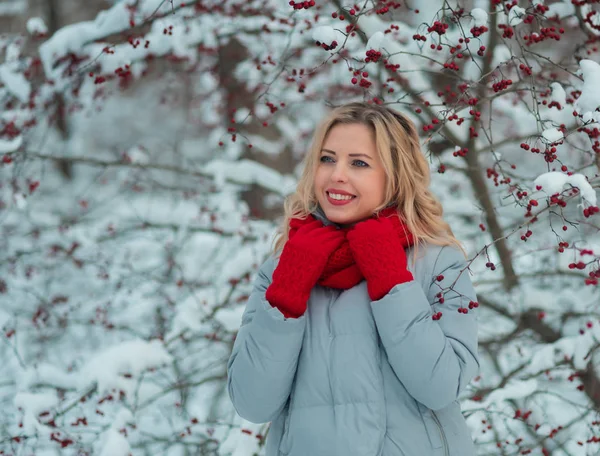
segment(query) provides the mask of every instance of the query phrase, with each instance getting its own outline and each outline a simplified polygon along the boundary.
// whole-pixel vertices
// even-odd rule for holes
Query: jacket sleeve
[[[293,319],[286,319],[277,308],[272,307],[265,298],[265,292],[270,283],[274,260],[271,258],[261,266],[251,294],[248,300],[227,366],[227,379],[229,396],[238,414],[245,419],[254,423],[265,423],[274,420],[283,409],[288,399],[295,374],[306,325],[306,315]]]
[[[432,410],[442,409],[457,399],[460,393],[477,373],[479,369],[476,312],[472,309],[466,314],[457,312],[460,307],[468,308],[469,302],[477,300],[462,253],[456,247],[444,246],[441,250],[433,267],[432,276],[426,279],[429,286],[425,288],[416,280],[396,285],[388,294],[378,301],[371,302],[371,306],[378,331],[389,361],[397,377],[414,398]],[[440,304],[435,294],[445,289],[444,303]],[[433,313],[442,312],[440,320],[432,320]]]

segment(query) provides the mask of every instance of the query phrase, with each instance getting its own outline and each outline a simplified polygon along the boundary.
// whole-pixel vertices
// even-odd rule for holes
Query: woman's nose
[[[347,176],[346,171],[344,167],[341,163],[337,163],[332,173],[331,177],[333,181],[340,182],[344,182],[347,180]]]

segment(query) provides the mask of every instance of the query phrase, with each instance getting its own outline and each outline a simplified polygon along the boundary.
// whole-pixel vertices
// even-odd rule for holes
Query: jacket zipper
[[[447,440],[444,432],[440,422],[437,416],[434,411],[431,411],[433,417],[440,432],[442,438],[444,449],[444,454],[445,456],[449,456],[449,453]]]

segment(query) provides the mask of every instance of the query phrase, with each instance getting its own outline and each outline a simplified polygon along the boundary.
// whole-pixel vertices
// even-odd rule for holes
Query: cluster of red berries
[[[527,75],[530,76],[532,75],[532,72],[531,67],[528,66],[524,64],[520,64],[519,67],[519,69]]]
[[[526,242],[528,238],[532,235],[532,231],[531,230],[527,230],[527,232],[519,238],[521,239],[521,240]]]
[[[548,108],[551,108],[556,107],[558,111],[559,110],[562,110],[562,108],[561,104],[557,101],[550,101],[552,102],[548,103]],[[546,105],[546,100],[544,100],[542,104]]]
[[[557,205],[564,208],[565,206],[566,208],[567,203],[556,194],[554,195],[552,195],[550,199],[550,205]]]
[[[453,152],[453,156],[455,157],[462,156],[460,157],[465,157],[468,152],[468,148],[464,147],[466,148],[462,148]]]
[[[427,31],[430,33],[434,32],[440,34],[438,35],[442,35],[445,34],[449,26],[447,24],[440,21],[435,21],[432,26],[428,27]]]
[[[399,31],[400,29],[400,27],[396,25],[392,24],[391,23],[388,30],[387,28],[384,32],[384,34],[387,34],[392,33],[393,30]]]
[[[474,37],[478,37],[489,30],[486,26],[482,25],[483,26],[474,27],[470,29],[470,31],[473,36]]]
[[[589,278],[586,278],[584,282],[586,286],[587,285],[598,285],[598,279],[600,279],[600,270],[595,270],[597,271],[590,271],[588,275],[589,275]]]
[[[114,71],[116,75],[122,78],[126,78],[130,76],[132,74],[130,69],[129,65],[125,65],[125,68],[119,67]]]
[[[524,420],[527,420],[531,414],[532,412],[531,410],[527,411],[524,414],[520,409],[516,409],[515,413],[513,417],[514,419],[518,419],[520,418]]]
[[[366,56],[367,56],[365,60],[366,63],[371,62],[375,63],[379,61],[382,55],[381,52],[377,51],[371,49],[366,51]]]
[[[15,138],[21,134],[21,129],[18,128],[14,121],[11,120],[11,121],[7,123],[1,128],[0,129],[0,137],[6,137],[10,140],[14,139]]]
[[[61,448],[65,448],[75,443],[74,440],[71,439],[67,437],[63,439],[59,438],[61,437],[61,433],[59,432],[52,432],[50,436],[50,441],[55,441],[60,444]],[[44,424],[55,424],[53,419],[49,422]]]
[[[427,37],[419,34],[414,34],[412,37],[413,40],[418,41],[424,41],[424,43],[427,39]]]
[[[474,121],[479,121],[481,116],[481,112],[473,109],[472,108],[469,112],[470,115],[474,116]]]
[[[551,163],[555,160],[557,159],[556,148],[557,147],[555,147],[546,148],[544,152],[544,158],[547,163]],[[567,167],[563,165],[561,168],[563,171],[567,171]]]
[[[514,29],[508,25],[504,24],[500,24],[499,23],[498,28],[504,30],[502,37],[505,38],[512,38],[514,35]]]
[[[531,215],[530,212],[532,208],[533,207],[537,207],[539,203],[538,202],[537,200],[533,199],[531,199],[528,204],[527,208],[528,214],[525,215]]]
[[[597,206],[591,206],[589,207],[584,209],[583,212],[584,217],[588,218],[591,216],[600,212],[600,208]]]
[[[495,93],[502,91],[509,87],[514,82],[510,79],[506,79],[508,80],[502,80],[496,83],[494,83],[492,87]]]
[[[523,38],[527,45],[530,45],[541,42],[547,39],[553,39],[559,42],[560,38],[560,34],[564,34],[564,29],[560,28],[557,34],[556,27],[544,27],[546,28],[541,28],[539,33],[533,33],[530,35],[525,35]]]
[[[296,3],[294,0],[289,0],[289,5],[293,7],[294,10],[308,9],[314,6],[315,6],[315,0],[309,0],[301,2]]]
[[[338,45],[337,41],[335,40],[328,45],[326,43],[322,43],[318,41],[316,41],[316,45],[323,48],[323,49],[327,51],[335,49]]]
[[[522,191],[518,190],[516,193],[517,198],[520,200],[525,197],[528,196],[528,192],[526,191]]]
[[[383,62],[386,70],[388,70],[394,73],[396,73],[399,68],[400,68],[400,64],[395,64],[389,63],[387,59],[384,59]]]
[[[362,78],[361,77],[360,81],[355,77],[351,79],[351,83],[354,85],[356,85],[358,83],[360,87],[367,88],[369,88],[372,84],[371,82],[366,79]]]
[[[442,316],[442,312],[438,312],[432,315],[432,319],[436,321],[441,319]]]

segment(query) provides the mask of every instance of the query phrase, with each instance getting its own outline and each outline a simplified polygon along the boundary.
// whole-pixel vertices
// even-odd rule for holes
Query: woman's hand
[[[279,262],[273,273],[272,284],[267,288],[266,298],[271,305],[278,308],[286,318],[296,318],[302,315],[306,310],[311,290],[317,282],[325,267],[329,257],[345,240],[345,233],[332,226],[323,226],[322,222],[316,220],[303,225],[285,244],[280,257]]]
[[[407,268],[407,259],[404,247],[392,221],[388,218],[383,217],[375,219],[371,218],[357,224],[346,234],[354,259],[366,280],[369,295],[372,301],[378,300],[385,296],[395,285],[413,280],[413,275]]]

